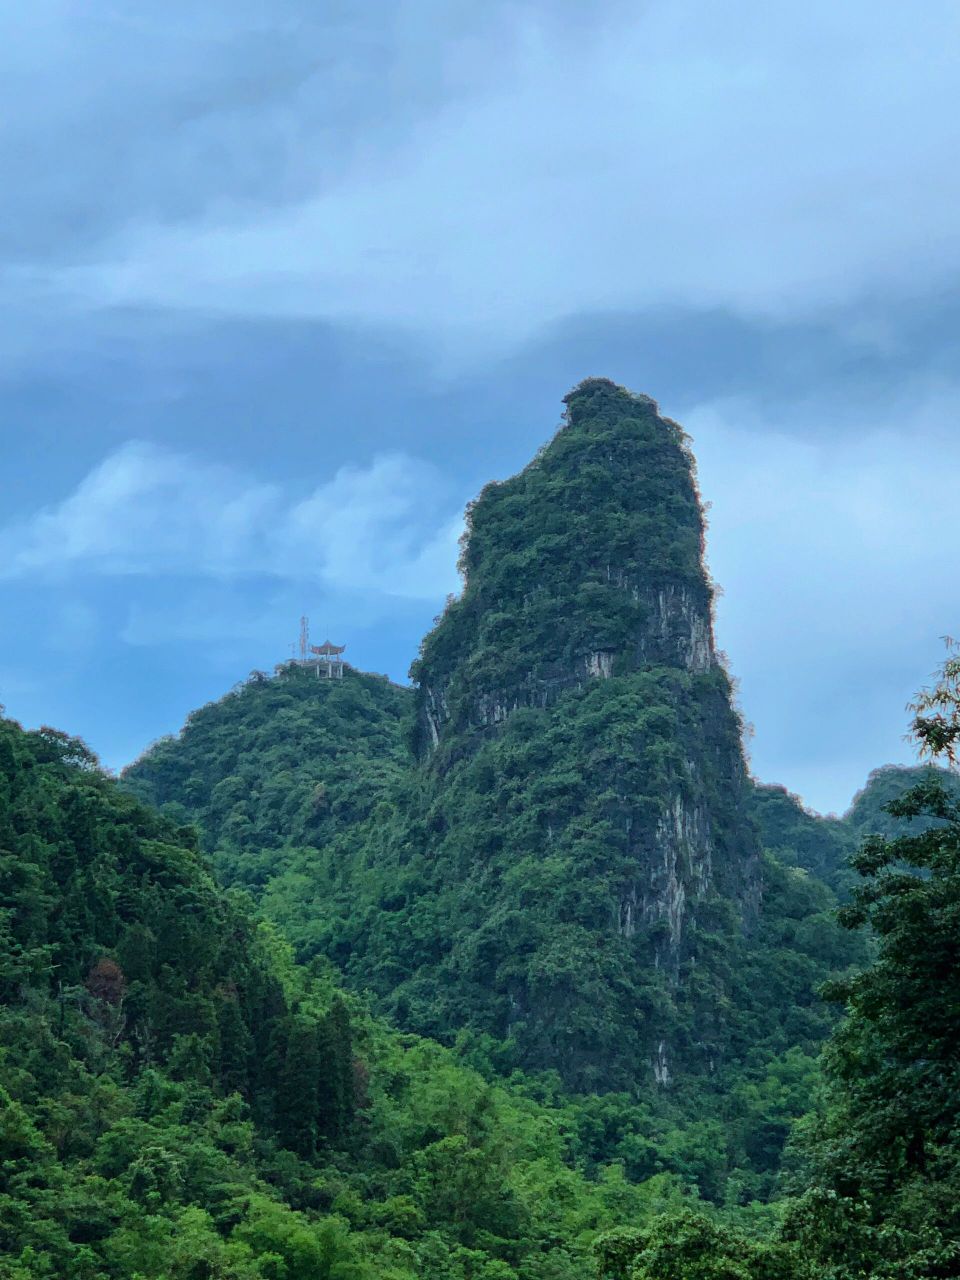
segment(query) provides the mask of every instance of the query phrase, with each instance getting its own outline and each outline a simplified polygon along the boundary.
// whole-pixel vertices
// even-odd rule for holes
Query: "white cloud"
[[[886,419],[853,423],[825,401],[792,407],[791,413],[818,419],[822,432],[816,440],[801,440],[748,402],[713,403],[685,415],[692,436],[704,498],[711,502],[708,553],[711,570],[724,590],[718,604],[718,637],[740,678],[745,716],[757,726],[751,753],[760,777],[786,781],[820,809],[843,809],[864,778],[864,756],[873,764],[914,759],[905,737],[905,704],[941,657],[940,636],[957,630],[960,601],[955,586],[956,505],[950,478],[960,472],[960,394],[933,390],[912,405],[892,404]],[[837,431],[823,430],[833,415]]]
[[[258,483],[229,468],[133,441],[104,459],[64,501],[0,532],[0,576],[8,578],[86,574],[115,575],[186,575],[226,578],[262,574],[281,579],[315,580],[329,587],[418,599],[439,599],[456,588],[456,544],[462,521],[450,516],[444,480],[434,468],[401,454],[380,455],[368,466],[344,467],[305,499],[297,499],[278,486]]]

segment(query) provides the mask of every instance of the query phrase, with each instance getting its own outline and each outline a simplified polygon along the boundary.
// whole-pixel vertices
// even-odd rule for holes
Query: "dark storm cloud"
[[[398,325],[428,333],[458,359],[576,313],[663,305],[731,308],[746,315],[806,316],[884,290],[906,295],[960,271],[954,57],[960,17],[946,0],[909,11],[894,3],[807,6],[788,11],[743,0],[725,7],[672,1],[615,10],[593,28],[548,5],[493,6],[480,18],[461,5],[407,4],[317,18],[294,6],[206,10],[199,24],[151,8],[111,13],[96,4],[82,22],[71,9],[48,23],[49,65],[36,31],[30,32],[43,94],[24,95],[11,132],[18,192],[7,218],[29,238],[17,257],[25,277],[89,305],[141,304],[233,314],[305,316]]]
[[[495,3],[482,7],[436,1],[310,4],[305,0],[208,0],[207,4],[38,0],[29,6],[9,7],[0,19],[0,157],[6,190],[0,220],[4,258],[26,264],[81,257],[126,224],[181,225],[208,215],[227,221],[304,200],[335,187],[347,171],[379,167],[417,122],[446,103],[467,98],[511,67],[517,27],[527,6]]]

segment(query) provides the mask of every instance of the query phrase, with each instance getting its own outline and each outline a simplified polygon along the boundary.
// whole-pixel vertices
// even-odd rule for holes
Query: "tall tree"
[[[599,1280],[798,1280],[804,1274],[800,1263],[790,1247],[778,1242],[759,1242],[687,1208],[656,1216],[648,1226],[641,1229],[622,1228],[602,1235],[595,1244]]]
[[[352,1034],[346,1006],[338,996],[319,1026],[319,1038],[323,1068],[318,1091],[318,1129],[322,1136],[333,1138],[340,1136],[348,1129],[354,1110],[354,1092]]]
[[[282,1144],[305,1159],[315,1154],[318,1131],[318,1102],[322,1065],[317,1023],[312,1018],[295,1014],[290,1020],[286,1041],[286,1053],[277,1091],[277,1128]]]
[[[859,976],[834,986],[827,994],[846,1001],[847,1018],[832,1038],[824,1057],[830,1089],[827,1113],[809,1126],[803,1143],[808,1161],[809,1187],[792,1214],[787,1227],[835,1280],[867,1275],[913,1280],[954,1277],[960,1273],[960,838],[960,806],[933,773],[888,808],[893,817],[937,820],[914,835],[868,838],[852,862],[862,881],[840,919],[850,929],[869,925],[877,942],[875,962]],[[917,697],[913,730],[924,755],[954,761],[954,744],[960,736],[960,659],[953,649],[936,686]]]

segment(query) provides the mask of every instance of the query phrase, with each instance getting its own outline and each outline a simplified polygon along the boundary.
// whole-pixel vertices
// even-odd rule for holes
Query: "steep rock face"
[[[581,688],[588,679],[663,664],[706,673],[716,665],[711,622],[711,591],[703,566],[703,518],[693,475],[693,462],[680,427],[659,415],[655,402],[602,379],[590,379],[566,397],[565,424],[548,447],[517,477],[488,486],[468,511],[469,530],[461,562],[466,587],[425,643],[413,673],[418,683],[422,750],[438,747],[445,732],[497,724],[519,706],[548,706],[567,689]]]
[[[416,748],[425,782],[422,817],[376,859],[383,865],[415,861],[426,883],[415,896],[389,894],[387,915],[371,919],[355,971],[402,973],[393,991],[400,1018],[433,1034],[449,1019],[448,1003],[468,1025],[511,1038],[523,1066],[557,1067],[572,1081],[618,1083],[642,1073],[669,1079],[671,1052],[690,1061],[724,1034],[711,1026],[724,989],[709,967],[692,982],[705,929],[720,929],[728,938],[751,924],[759,898],[759,845],[744,808],[745,767],[727,678],[715,655],[710,586],[703,565],[703,519],[685,436],[650,400],[596,378],[582,384],[566,399],[565,425],[529,467],[508,482],[488,486],[470,509],[463,554],[464,590],[426,639],[412,673],[417,685]],[[448,948],[441,936],[418,948],[413,942],[445,903],[470,940]]]
[[[709,772],[719,764],[726,801],[739,811],[744,770],[728,688],[716,656],[711,617],[712,591],[703,564],[704,521],[685,435],[676,424],[660,416],[655,402],[602,379],[590,379],[567,396],[565,423],[551,444],[516,478],[488,486],[468,512],[469,526],[462,559],[466,587],[426,641],[413,673],[418,683],[419,751],[445,769],[445,746],[453,759],[521,708],[549,708],[570,691],[583,691],[592,681],[672,667],[693,679],[702,713],[727,728],[727,758],[709,762]],[[617,912],[624,934],[631,936],[639,919],[667,923],[667,942],[655,949],[655,961],[678,960],[689,908],[714,887],[714,813],[704,798],[706,763],[699,757],[703,734],[693,733],[684,745],[684,757],[651,831],[628,819],[638,874],[625,888]],[[756,899],[756,850],[749,822],[738,812],[741,846],[735,864],[722,868],[722,887],[748,906]]]
[[[487,728],[501,723],[520,706],[548,707],[567,689],[580,689],[592,678],[608,678],[628,666],[676,665],[692,672],[707,672],[717,664],[709,607],[686,586],[673,584],[645,588],[621,579],[620,575],[608,568],[607,582],[617,588],[642,621],[631,643],[622,652],[614,648],[590,649],[553,658],[541,655],[521,681],[514,678],[505,689],[475,690],[466,709],[468,725]],[[428,751],[440,745],[441,736],[454,718],[451,708],[460,672],[448,680],[442,676],[431,686],[425,663],[415,668],[423,677],[419,687],[418,712],[422,740]]]

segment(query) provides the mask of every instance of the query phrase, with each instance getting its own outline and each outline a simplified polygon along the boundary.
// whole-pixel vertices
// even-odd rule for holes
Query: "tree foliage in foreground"
[[[645,1228],[621,1228],[600,1236],[595,1245],[598,1280],[801,1280],[809,1275],[794,1247],[781,1241],[758,1239],[687,1208],[656,1216]]]
[[[866,1275],[907,1280],[945,1280],[960,1274],[960,805],[938,776],[930,776],[888,808],[893,818],[918,820],[918,834],[868,838],[852,862],[862,881],[841,916],[848,928],[869,927],[876,940],[876,960],[861,974],[835,986],[830,994],[846,1001],[847,1015],[823,1057],[829,1088],[826,1114],[808,1122],[800,1145],[807,1187],[789,1215],[788,1230],[830,1280],[847,1280]],[[920,702],[936,712],[927,718],[919,714],[914,728],[923,748],[935,756],[949,752],[960,707],[952,657],[940,686]]]

